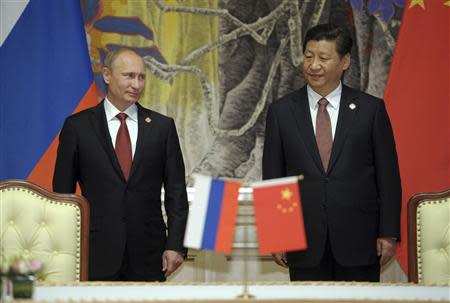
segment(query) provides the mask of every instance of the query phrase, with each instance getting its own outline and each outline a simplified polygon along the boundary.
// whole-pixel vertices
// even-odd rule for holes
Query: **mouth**
[[[318,80],[322,78],[323,77],[322,75],[308,74],[309,77],[313,80]]]
[[[140,97],[140,93],[138,93],[128,92],[127,94],[131,97],[135,99],[139,98]]]

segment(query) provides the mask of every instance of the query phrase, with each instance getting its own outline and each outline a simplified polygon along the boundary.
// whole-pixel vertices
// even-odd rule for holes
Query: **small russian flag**
[[[208,176],[198,175],[195,181],[195,196],[190,207],[184,242],[184,246],[189,248],[211,250],[224,253],[230,253],[232,248],[233,239],[238,203],[238,196],[240,183],[228,180],[219,180]]]

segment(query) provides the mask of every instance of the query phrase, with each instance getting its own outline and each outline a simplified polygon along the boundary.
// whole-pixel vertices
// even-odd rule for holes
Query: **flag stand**
[[[244,222],[244,233],[243,238],[244,246],[243,261],[244,259],[243,278],[243,293],[236,298],[246,300],[251,300],[255,298],[255,295],[250,294],[248,284],[248,252],[247,248],[249,248],[248,237],[248,222]],[[297,176],[281,178],[277,178],[276,180],[268,180],[259,182],[259,186],[261,187],[261,183],[266,182],[264,183],[270,182],[269,186],[266,185],[267,188],[278,186],[280,185],[287,186],[286,184],[295,184],[295,188],[297,195],[294,202],[296,202],[296,207],[301,207],[300,192],[299,185],[299,181],[303,181],[305,175],[301,175]],[[255,208],[255,187],[253,182],[252,191],[252,200],[253,211]],[[304,230],[303,223],[303,214],[299,210],[298,214],[299,214],[298,220],[301,224],[302,230]],[[289,195],[286,199],[290,201],[290,199],[293,193],[287,189]],[[285,211],[293,212],[294,208],[293,206],[288,209],[284,207]],[[283,199],[283,191],[287,190],[283,190],[278,194],[281,194]],[[306,236],[304,234],[301,240],[305,240]],[[259,251],[261,252],[261,245],[258,244]],[[254,213],[254,217],[256,217],[255,211]],[[304,241],[305,246],[306,248],[306,242]],[[279,206],[283,209],[282,205]],[[257,239],[260,241],[262,239]],[[256,228],[256,221],[255,226]]]
[[[243,263],[244,261],[243,271],[244,269],[243,276],[243,291],[241,295],[237,296],[237,298],[245,300],[255,299],[255,296],[249,293],[248,284],[248,222],[244,222],[244,233],[243,238],[244,246]]]

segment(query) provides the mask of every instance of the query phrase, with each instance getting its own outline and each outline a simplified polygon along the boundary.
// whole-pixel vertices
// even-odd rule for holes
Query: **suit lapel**
[[[328,173],[332,170],[338,158],[343,146],[354,117],[356,116],[359,110],[358,95],[355,91],[344,85],[343,84],[338,117],[338,118],[331,156],[329,166]]]
[[[320,157],[315,136],[311,118],[311,112],[310,112],[308,99],[306,86],[304,86],[298,93],[294,95],[291,105],[301,138],[303,139],[305,145],[312,157],[317,167],[324,173],[324,169]]]
[[[104,108],[104,101],[103,101],[93,108],[93,115],[91,115],[90,119],[96,134],[100,142],[111,161],[112,165],[118,174],[124,179],[124,177],[118,161],[115,152],[111,139],[106,119],[106,114]]]
[[[144,151],[144,140],[149,134],[151,130],[153,125],[150,111],[144,109],[140,104],[136,103],[138,110],[138,135],[136,145],[135,153],[133,159],[129,180],[132,178],[142,158]]]

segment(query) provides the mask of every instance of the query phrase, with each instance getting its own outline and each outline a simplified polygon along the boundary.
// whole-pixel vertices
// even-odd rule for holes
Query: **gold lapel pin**
[[[352,110],[353,110],[357,107],[356,106],[354,103],[350,103],[352,104],[349,104],[349,108]]]
[[[151,118],[147,117],[146,116],[145,121],[146,123],[150,123],[151,122]]]

